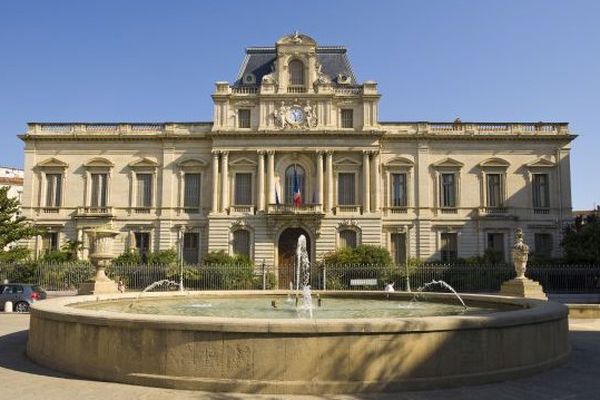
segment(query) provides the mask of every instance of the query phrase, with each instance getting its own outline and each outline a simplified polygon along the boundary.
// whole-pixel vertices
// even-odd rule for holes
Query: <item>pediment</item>
[[[547,159],[540,157],[534,161],[526,164],[527,167],[532,168],[543,168],[554,167],[555,163]]]
[[[356,160],[349,157],[344,157],[334,161],[334,165],[340,166],[341,165],[347,165],[358,166],[362,165],[361,162]]]
[[[137,160],[130,163],[129,162],[129,167],[134,168],[155,168],[159,165],[158,164],[155,160],[147,157],[144,157]]]
[[[255,166],[257,165],[256,161],[253,160],[249,158],[243,157],[241,157],[234,160],[229,163],[232,166]]]
[[[182,159],[177,162],[177,166],[181,168],[202,168],[207,166],[207,162],[205,160],[198,158],[186,158]]]
[[[413,161],[407,158],[403,157],[395,157],[384,164],[385,167],[411,167],[415,164],[414,163]]]
[[[479,163],[479,167],[483,168],[487,168],[498,167],[506,168],[510,166],[509,162],[501,158],[496,157],[492,157],[485,160]]]
[[[102,157],[96,157],[89,160],[85,163],[84,164],[85,167],[107,167],[109,168],[114,167],[114,163],[107,159]]]
[[[67,168],[68,164],[56,158],[52,157],[38,163],[35,167],[42,168]]]
[[[456,160],[449,157],[443,159],[432,164],[432,167],[437,168],[445,168],[443,167],[450,168],[460,168],[464,166],[465,165],[461,162]]]
[[[307,35],[296,32],[292,34],[285,36],[279,39],[276,43],[278,45],[286,44],[290,45],[299,45],[316,46],[316,41]]]

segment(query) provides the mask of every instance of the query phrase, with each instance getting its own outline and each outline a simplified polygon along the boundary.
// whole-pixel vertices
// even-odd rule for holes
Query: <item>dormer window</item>
[[[289,71],[289,82],[290,86],[304,86],[305,82],[304,75],[304,64],[299,60],[294,60],[289,63],[288,67]]]

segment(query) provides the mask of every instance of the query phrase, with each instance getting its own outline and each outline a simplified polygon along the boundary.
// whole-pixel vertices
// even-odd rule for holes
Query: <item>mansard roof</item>
[[[328,76],[335,85],[339,74],[351,77],[350,83],[354,85],[358,83],[354,74],[349,60],[347,56],[347,48],[340,46],[321,46],[316,48],[316,54],[318,63],[322,66],[321,72]],[[250,73],[255,76],[257,85],[259,85],[263,76],[272,72],[275,65],[276,55],[276,47],[251,47],[246,49],[246,55],[234,84],[235,86],[242,85],[242,78]]]

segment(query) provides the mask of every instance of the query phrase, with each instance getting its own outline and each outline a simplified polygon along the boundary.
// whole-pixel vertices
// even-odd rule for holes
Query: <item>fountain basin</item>
[[[424,389],[483,383],[519,377],[553,367],[565,361],[569,353],[567,308],[561,304],[537,300],[480,295],[462,295],[467,305],[494,307],[499,311],[485,314],[400,318],[322,319],[252,319],[123,313],[76,308],[74,304],[117,300],[131,302],[137,294],[124,294],[55,299],[37,303],[32,307],[27,354],[41,365],[87,378],[180,389],[285,394],[346,393]],[[266,303],[283,292],[237,292],[196,292],[189,295],[198,298],[231,297],[264,296]],[[331,297],[362,298],[382,298],[382,292],[321,292],[324,303]],[[426,293],[427,301],[455,304],[456,300],[452,294]],[[144,298],[176,298],[186,293],[147,293]],[[412,293],[390,293],[391,300],[410,300]]]

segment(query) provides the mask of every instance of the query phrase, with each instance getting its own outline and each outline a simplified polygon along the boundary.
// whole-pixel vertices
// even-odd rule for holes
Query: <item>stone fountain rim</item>
[[[275,334],[293,333],[302,334],[323,334],[380,333],[401,332],[405,333],[462,330],[486,328],[490,329],[548,322],[565,318],[568,314],[568,309],[564,304],[548,301],[492,295],[470,294],[461,294],[462,298],[468,302],[473,302],[516,306],[520,309],[495,312],[483,315],[413,317],[393,318],[339,319],[239,319],[233,318],[190,316],[135,314],[84,309],[72,307],[77,304],[100,301],[121,300],[136,300],[138,293],[90,295],[52,299],[36,302],[31,309],[31,315],[51,320],[96,325],[103,325],[171,330],[178,330]],[[197,297],[230,297],[287,295],[289,291],[217,291],[144,293],[143,299],[188,297],[189,295]],[[329,297],[372,297],[377,294],[382,295],[381,291],[335,291],[333,292],[316,292]],[[452,293],[427,293],[428,298],[438,300],[455,299]],[[413,293],[395,292],[389,296],[397,300],[413,298]]]

